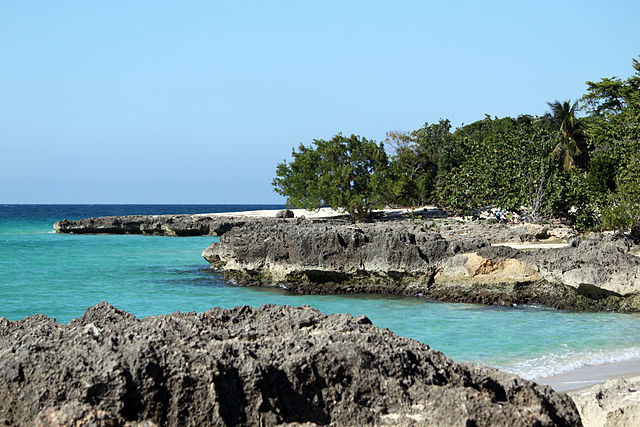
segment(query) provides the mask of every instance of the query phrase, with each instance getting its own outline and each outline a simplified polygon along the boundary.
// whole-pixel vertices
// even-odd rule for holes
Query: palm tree
[[[571,166],[575,165],[576,161],[584,152],[581,148],[583,137],[583,124],[582,120],[575,117],[577,103],[571,104],[569,100],[561,102],[557,100],[546,104],[551,108],[551,113],[546,113],[545,118],[554,128],[560,132],[560,140],[552,152],[552,157],[564,153],[563,166],[563,170],[569,170]]]

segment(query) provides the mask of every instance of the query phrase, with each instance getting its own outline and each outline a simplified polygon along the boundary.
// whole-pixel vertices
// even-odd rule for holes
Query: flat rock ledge
[[[458,364],[424,344],[376,327],[364,316],[326,315],[308,307],[266,306],[256,308],[213,309],[203,313],[177,313],[140,319],[102,302],[66,326],[40,314],[13,322],[0,317],[0,425],[41,425],[141,426],[276,425],[300,423],[307,425],[340,425],[581,426],[579,415],[570,397],[529,381],[492,369]]]
[[[256,218],[244,216],[212,215],[201,214],[191,215],[137,215],[102,217],[87,218],[73,221],[65,219],[54,223],[52,228],[59,233],[82,234],[133,234],[167,236],[204,236],[208,235],[215,236],[221,235],[235,227],[240,227],[255,222],[270,224],[292,220],[283,218]]]
[[[633,244],[623,237],[610,235],[592,235],[582,238],[566,227],[552,229],[534,225],[509,226],[484,222],[460,224],[445,221],[424,226],[408,221],[365,223],[356,227],[337,222],[313,223],[306,220],[287,223],[253,223],[232,229],[203,251],[202,255],[214,268],[224,271],[225,277],[238,285],[278,286],[297,293],[377,293],[421,296],[440,301],[506,305],[543,305],[560,309],[587,311],[608,310],[626,312],[640,311],[640,258],[633,254]]]

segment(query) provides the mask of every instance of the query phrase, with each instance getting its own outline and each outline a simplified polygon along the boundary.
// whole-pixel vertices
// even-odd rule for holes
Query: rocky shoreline
[[[94,425],[98,426],[209,425],[275,425],[293,423],[312,425],[499,425],[581,426],[576,406],[567,395],[495,369],[458,364],[424,344],[375,327],[365,316],[326,315],[308,307],[238,307],[230,310],[215,308],[203,313],[177,313],[140,319],[102,302],[66,326],[40,314],[17,322],[0,318],[0,425]]]
[[[507,305],[543,305],[566,310],[640,312],[640,258],[634,254],[637,247],[625,236],[595,234],[580,238],[571,228],[536,225],[509,225],[483,220],[473,222],[437,221],[419,223],[406,220],[365,223],[355,226],[336,221],[315,222],[299,220],[271,224],[256,222],[232,229],[203,251],[203,256],[214,268],[224,271],[225,277],[239,285],[278,286],[297,293],[376,293],[421,296],[439,301]]]
[[[222,270],[231,283],[244,286],[276,286],[298,293],[319,294],[342,293],[389,294],[425,297],[436,301],[507,305],[542,305],[565,310],[636,312],[640,310],[640,248],[625,235],[599,234],[580,236],[572,229],[563,225],[504,224],[488,219],[461,221],[445,217],[441,211],[431,210],[423,213],[417,221],[401,215],[381,215],[375,222],[353,225],[343,218],[278,218],[241,214],[158,215],[91,218],[74,221],[62,220],[53,224],[57,233],[132,234],[177,236],[220,235],[220,239],[201,253],[214,269]]]
[[[276,286],[300,293],[377,293],[419,296],[441,301],[507,305],[538,304],[567,310],[640,312],[640,248],[628,236],[605,233],[582,235],[563,225],[502,224],[492,220],[460,221],[437,214],[413,220],[400,216],[383,216],[375,222],[352,225],[343,218],[279,218],[238,214],[137,216],[98,218],[55,223],[57,232],[166,235],[170,236],[219,235],[221,240],[203,251],[203,256],[233,284],[252,286]],[[178,410],[170,406],[188,390],[179,382],[166,382],[179,368],[167,365],[156,376],[158,360],[174,364],[163,348],[168,345],[167,334],[146,325],[132,335],[146,340],[145,349],[135,347],[143,359],[152,354],[152,360],[134,362],[135,370],[125,370],[124,391],[119,388],[106,404],[96,404],[88,385],[80,394],[68,393],[69,385],[52,400],[41,392],[48,387],[38,383],[27,395],[40,393],[39,402],[26,409],[35,425],[64,425],[87,421],[99,425],[167,425]],[[115,331],[110,322],[140,325],[148,321],[179,327],[180,333],[169,332],[169,340],[177,339],[180,352],[184,343],[177,335],[200,330],[209,319],[204,313],[167,316],[138,320],[103,303],[88,310],[84,317],[71,323],[72,336],[61,330],[53,320],[38,315],[16,323],[0,319],[0,352],[20,334],[23,348],[30,339],[38,340],[34,352],[50,337],[63,337],[76,343],[91,338],[102,346],[118,353],[118,339],[108,344],[103,333]],[[222,401],[208,405],[205,416],[218,416],[212,424],[252,424],[253,416],[270,424],[293,422],[289,410],[278,407],[273,392],[264,392],[264,388],[289,376],[290,358],[279,358],[276,376],[265,380],[264,375],[275,370],[244,356],[240,359],[254,370],[234,365],[227,370],[243,377],[242,381],[233,376],[234,387],[258,388],[247,395],[262,395],[251,408],[237,410],[231,423]],[[614,380],[582,392],[570,392],[583,421],[576,419],[571,408],[569,425],[617,425],[640,420],[639,378]],[[410,403],[413,395],[402,385],[407,401],[379,404],[387,396],[386,390],[367,390],[378,397],[363,399],[370,409],[346,410],[338,400],[334,407],[323,400],[322,419],[295,422],[326,424],[425,424],[425,412],[432,419],[445,416],[436,404]],[[236,344],[255,341],[269,320],[298,315],[271,307],[269,316],[257,309],[211,310],[221,314],[225,328],[234,324],[248,332],[217,332],[213,335],[228,337],[233,341],[223,346],[238,353]],[[486,414],[495,409],[495,397],[473,397],[467,390],[461,395],[481,406],[468,406],[461,418],[442,418],[444,424],[474,422],[478,425],[490,425],[494,416],[477,417],[469,407]],[[13,347],[0,355],[0,386],[24,377],[24,363],[10,358],[19,353]],[[154,409],[142,416],[123,416],[122,403],[109,407],[111,403],[132,394]],[[483,369],[492,380],[481,380],[482,387],[470,384],[466,373],[462,384],[480,392],[512,389],[494,385],[496,371]],[[103,379],[117,378],[112,369],[98,375],[105,361],[91,360],[93,379],[83,380],[85,385]],[[344,385],[317,381],[318,371],[313,368],[313,388],[319,384],[345,392]],[[529,425],[531,420],[497,418],[496,424]],[[117,356],[118,369],[135,360],[138,355]],[[0,412],[0,424],[14,418],[16,409]],[[382,378],[398,369],[387,367],[370,375]],[[72,374],[47,374],[35,373],[54,381]],[[330,340],[344,329],[329,324]],[[372,401],[380,406],[392,412],[371,412]],[[291,383],[306,392],[310,386],[297,380]],[[355,329],[368,325],[366,318],[357,318]],[[363,362],[358,354],[352,356],[361,366],[370,366],[370,360]],[[274,334],[287,336],[292,328],[287,325],[285,333],[279,328]],[[460,399],[459,391],[445,391],[445,395]],[[340,366],[346,361],[333,359],[325,364]],[[182,361],[188,369],[193,363],[190,355]],[[258,354],[255,348],[242,347],[240,351]],[[530,387],[518,379],[516,390]],[[428,397],[441,401],[441,397],[430,390]],[[301,330],[309,328],[304,321],[296,327]],[[191,424],[207,424],[201,417]],[[153,418],[161,406],[162,418]],[[148,341],[160,339],[159,348]],[[214,376],[208,386],[216,390]],[[253,319],[244,324],[245,312]],[[302,395],[297,388],[293,396],[297,399]],[[318,403],[318,391],[310,401]],[[201,408],[185,410],[201,414]],[[339,341],[348,349],[352,342]],[[351,398],[362,395],[349,390]],[[160,391],[149,391],[160,383]],[[20,358],[30,353],[20,350]],[[356,334],[350,325],[346,332]],[[222,366],[209,361],[207,366]],[[181,377],[188,385],[193,380]],[[260,381],[247,380],[255,375]]]

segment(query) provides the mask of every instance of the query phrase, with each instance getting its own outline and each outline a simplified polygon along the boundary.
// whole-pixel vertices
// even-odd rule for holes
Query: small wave
[[[635,359],[640,359],[640,347],[628,347],[630,348],[587,351],[579,352],[569,350],[562,352],[548,354],[533,358],[511,363],[497,367],[503,370],[520,376],[526,379],[533,379],[560,374],[588,366],[596,366],[611,363],[622,362]]]

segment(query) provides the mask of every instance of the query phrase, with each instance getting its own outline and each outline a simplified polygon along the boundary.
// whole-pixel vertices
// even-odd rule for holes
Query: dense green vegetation
[[[448,119],[408,132],[389,132],[386,141],[393,155],[388,158],[381,145],[354,135],[348,138],[338,135],[329,141],[315,140],[310,148],[300,145],[299,152],[293,151],[293,161],[279,164],[273,184],[278,193],[287,196],[289,205],[310,208],[328,206],[346,209],[354,219],[363,219],[370,211],[385,204],[397,206],[417,206],[433,203],[456,213],[471,214],[491,205],[516,212],[530,220],[565,219],[584,229],[590,228],[640,230],[640,61],[633,59],[634,74],[625,80],[615,77],[587,83],[586,93],[578,102],[562,101],[548,102],[549,112],[541,117],[522,115],[516,118],[486,118],[453,130]]]
[[[301,144],[298,153],[293,149],[291,163],[284,162],[278,165],[273,185],[278,193],[288,197],[288,204],[301,208],[312,209],[327,206],[345,209],[355,221],[363,219],[374,209],[384,207],[386,200],[385,188],[389,185],[385,174],[389,164],[383,145],[354,135],[347,137],[338,134],[330,140],[313,140],[313,147],[306,147]]]

